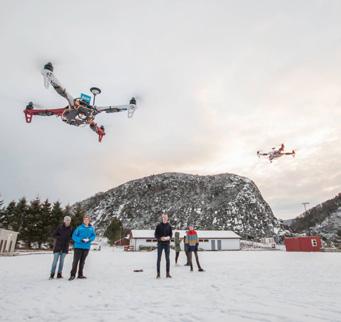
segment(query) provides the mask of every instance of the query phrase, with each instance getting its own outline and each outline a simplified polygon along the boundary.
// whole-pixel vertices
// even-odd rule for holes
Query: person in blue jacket
[[[74,256],[73,261],[72,268],[69,280],[75,279],[78,266],[78,278],[83,279],[87,278],[83,274],[83,270],[86,258],[89,252],[91,246],[91,242],[94,241],[96,236],[94,228],[90,223],[90,216],[86,214],[83,218],[83,224],[79,226],[75,229],[73,233],[72,238],[74,242]]]

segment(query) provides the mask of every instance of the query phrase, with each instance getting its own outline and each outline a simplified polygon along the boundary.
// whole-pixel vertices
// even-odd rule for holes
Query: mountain
[[[101,235],[114,217],[121,220],[125,228],[134,229],[153,229],[160,220],[160,214],[164,211],[170,215],[170,221],[174,228],[185,229],[188,223],[193,223],[197,229],[222,229],[232,230],[244,238],[250,238],[271,237],[277,234],[280,228],[280,223],[274,216],[270,207],[263,198],[257,187],[250,179],[232,174],[224,174],[204,176],[175,173],[165,173],[146,177],[128,182],[106,192],[98,194],[77,204],[83,207],[92,216],[97,229]]]
[[[293,219],[290,225],[291,230],[296,233],[317,234],[322,236],[325,240],[330,241],[336,244],[341,246],[341,192],[334,198],[326,201],[306,211],[295,219]]]

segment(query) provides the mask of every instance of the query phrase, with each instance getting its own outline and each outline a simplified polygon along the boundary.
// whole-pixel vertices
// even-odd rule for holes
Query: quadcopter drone
[[[271,149],[273,150],[267,153],[263,153],[259,151],[257,151],[257,155],[260,159],[261,156],[269,157],[268,158],[271,163],[273,159],[279,158],[285,155],[293,155],[291,156],[295,157],[295,150],[292,150],[292,152],[284,152],[284,144],[280,144],[282,145],[277,149],[274,147]]]
[[[113,113],[127,111],[129,119],[132,117],[137,107],[136,104],[136,100],[133,96],[127,105],[106,106],[102,107],[95,105],[96,96],[102,92],[99,88],[95,87],[90,88],[90,90],[93,95],[93,103],[90,105],[91,97],[82,93],[80,98],[74,98],[70,95],[53,74],[53,67],[51,63],[47,63],[42,70],[42,74],[44,78],[44,84],[47,89],[51,84],[57,93],[66,99],[68,103],[67,107],[51,109],[37,109],[38,106],[33,104],[32,102],[29,102],[24,111],[27,124],[31,122],[34,115],[41,116],[50,116],[54,115],[62,118],[60,119],[70,125],[78,126],[87,125],[98,135],[99,142],[101,142],[103,137],[105,134],[105,130],[104,126],[98,126],[94,121],[96,115],[102,112]]]

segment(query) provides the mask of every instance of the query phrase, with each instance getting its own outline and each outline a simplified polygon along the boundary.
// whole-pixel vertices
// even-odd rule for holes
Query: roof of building
[[[218,238],[223,239],[240,238],[242,238],[232,231],[214,230],[197,230],[198,236],[200,238],[214,239]],[[132,238],[138,238],[142,239],[147,238],[154,238],[154,230],[132,230],[131,232]],[[182,237],[186,234],[186,230],[173,230],[173,237],[175,232],[179,232],[180,233],[180,237]]]
[[[19,233],[15,231],[10,230],[2,228],[0,228],[0,233],[5,234],[10,234],[14,235],[12,234],[18,235]]]

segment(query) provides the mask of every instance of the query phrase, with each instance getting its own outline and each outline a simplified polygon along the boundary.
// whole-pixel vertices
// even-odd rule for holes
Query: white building
[[[196,230],[199,238],[199,250],[240,250],[240,236],[231,231],[204,230]],[[136,250],[140,250],[141,247],[157,247],[157,241],[154,237],[154,230],[132,230],[130,236],[130,247]],[[175,232],[179,232],[181,241],[181,249],[184,249],[183,237],[185,236],[186,232],[185,230],[173,230],[173,234],[172,245],[174,245],[174,238]]]
[[[15,232],[13,231],[0,228],[0,255],[13,255],[14,253],[18,232]]]
[[[274,238],[270,237],[271,238],[262,238],[261,237],[260,242],[267,246],[272,248],[276,248],[276,244]]]

